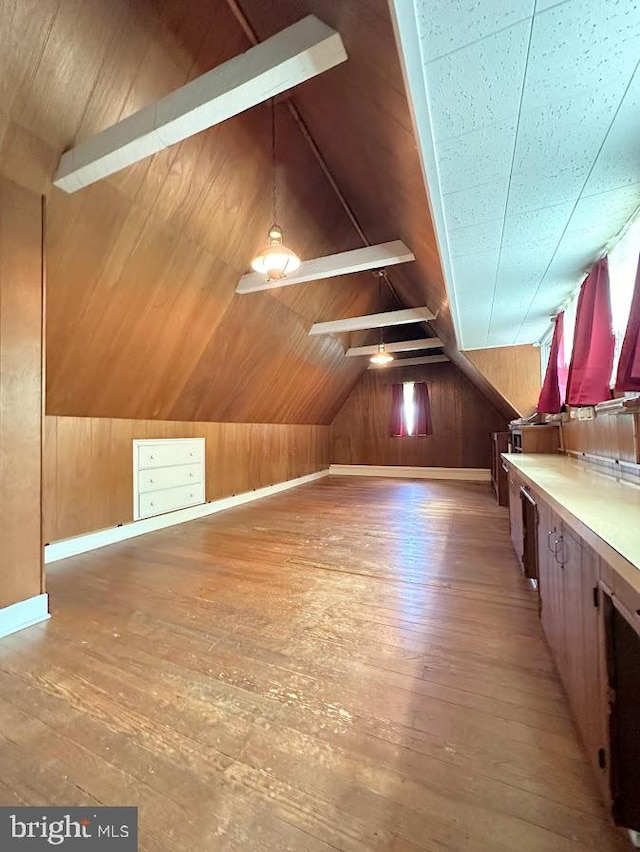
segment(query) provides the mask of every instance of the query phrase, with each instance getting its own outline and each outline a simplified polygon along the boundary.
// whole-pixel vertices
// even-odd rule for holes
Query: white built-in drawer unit
[[[189,439],[171,439],[133,440],[133,449],[134,519],[137,520],[203,503],[205,502],[205,438],[191,438]]]

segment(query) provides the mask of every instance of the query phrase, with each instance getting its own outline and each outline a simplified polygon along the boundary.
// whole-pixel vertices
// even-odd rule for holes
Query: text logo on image
[[[138,843],[137,807],[66,808],[62,807],[0,807],[0,851],[5,852],[37,852],[59,848],[73,852],[84,850],[88,852],[137,852]]]

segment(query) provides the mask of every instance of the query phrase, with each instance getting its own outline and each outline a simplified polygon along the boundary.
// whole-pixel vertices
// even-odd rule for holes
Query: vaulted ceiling
[[[262,104],[70,196],[50,186],[61,152],[250,47],[252,40],[234,12],[236,0],[7,0],[0,45],[0,168],[3,174],[47,196],[47,413],[113,417],[307,423],[329,423],[367,365],[366,359],[344,358],[345,347],[363,342],[367,335],[308,337],[311,323],[378,311],[378,279],[367,273],[244,296],[234,294],[236,284],[263,243],[270,218],[269,109]],[[260,41],[311,12],[341,32],[350,60],[293,90],[292,97],[324,160],[370,243],[401,239],[415,252],[416,261],[388,271],[396,294],[385,290],[383,308],[426,305],[439,314],[432,330],[445,340],[455,359],[451,321],[387,0],[242,0],[242,9]],[[280,208],[286,239],[304,259],[361,247],[362,240],[283,98],[277,107]]]
[[[413,106],[418,116],[418,132],[459,344],[466,349],[535,343],[549,331],[550,320],[640,206],[640,14],[636,0],[503,0],[472,3],[392,0],[397,17]]]

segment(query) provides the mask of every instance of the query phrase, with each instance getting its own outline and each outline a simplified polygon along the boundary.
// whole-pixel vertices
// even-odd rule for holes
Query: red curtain
[[[617,391],[640,391],[640,256],[637,271],[629,317],[619,361],[615,386]]]
[[[392,386],[392,403],[389,429],[391,437],[403,437],[407,435],[404,413],[403,384],[395,382]]]
[[[539,397],[537,409],[539,413],[556,414],[560,412],[565,401],[567,378],[567,367],[564,354],[564,311],[556,317],[548,364],[543,385]]]
[[[611,398],[610,383],[614,352],[614,340],[609,293],[608,259],[604,258],[596,264],[582,286],[579,296],[572,356],[569,370],[567,390],[567,403],[574,406],[593,405]]]
[[[430,407],[430,403],[427,385],[425,382],[417,382],[414,386],[414,397],[416,417],[416,436],[424,436],[431,435],[433,432]]]

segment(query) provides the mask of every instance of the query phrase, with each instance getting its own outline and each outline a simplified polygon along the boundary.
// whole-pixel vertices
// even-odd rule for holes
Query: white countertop
[[[623,569],[626,578],[635,588],[640,589],[640,487],[588,469],[573,458],[562,455],[532,454],[502,454],[505,461],[522,475],[529,485],[543,497],[547,497],[550,504],[603,558],[609,560],[613,550],[629,564],[624,567],[617,559],[614,567]],[[637,570],[633,571],[626,570],[632,567]]]

